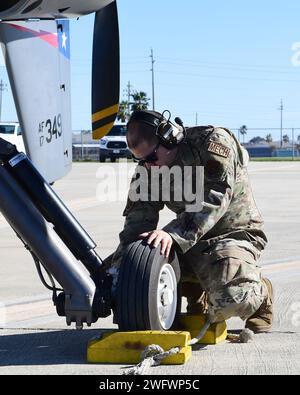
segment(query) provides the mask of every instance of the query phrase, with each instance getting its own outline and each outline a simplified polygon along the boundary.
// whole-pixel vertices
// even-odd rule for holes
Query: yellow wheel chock
[[[167,351],[174,347],[181,347],[180,353],[166,359],[161,363],[164,365],[181,365],[186,363],[190,358],[193,350],[188,345],[191,340],[190,333],[188,332],[171,332],[149,331],[144,332],[116,332],[104,334],[100,340],[91,340],[88,346],[87,358],[89,363],[114,364],[138,364],[141,360],[141,355],[145,348],[153,344],[158,345]]]
[[[195,338],[199,333],[200,329],[204,326],[205,322],[205,317],[200,315],[196,315],[182,314],[179,318],[179,329],[190,332],[191,338]],[[221,322],[223,323],[212,324],[201,341],[197,342],[199,344],[215,345],[224,342],[227,338],[227,327],[226,322]]]
[[[199,315],[195,316],[194,315],[182,314],[179,321],[181,332],[169,331],[162,332],[158,331],[124,332],[111,331],[102,335],[101,338],[91,340],[88,345],[87,356],[88,363],[103,364],[138,364],[141,359],[141,355],[145,348],[153,344],[158,345],[166,351],[176,347],[181,347],[180,352],[162,361],[162,365],[183,365],[191,358],[192,352],[192,348],[189,344],[192,338],[195,338],[205,323],[205,318]],[[199,344],[218,344],[226,340],[227,336],[227,327],[225,322],[218,324],[213,324]]]

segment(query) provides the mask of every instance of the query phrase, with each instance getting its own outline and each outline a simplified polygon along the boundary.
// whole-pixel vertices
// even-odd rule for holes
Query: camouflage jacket
[[[186,211],[186,201],[134,202],[129,199],[124,214],[126,220],[124,229],[120,235],[120,245],[115,255],[114,261],[121,257],[124,246],[136,240],[141,233],[156,230],[159,219],[159,212],[166,206],[177,215],[175,219],[165,226],[164,230],[170,234],[175,242],[178,253],[185,254],[197,244],[197,251],[202,251],[224,239],[230,239],[249,242],[257,249],[261,251],[266,247],[267,239],[263,231],[263,222],[254,199],[249,180],[247,169],[249,158],[247,151],[242,147],[233,134],[228,129],[209,126],[207,127],[197,127],[189,129],[186,141],[180,145],[175,165],[183,166],[204,166],[205,171],[204,182],[204,201],[203,208],[200,212],[190,213]]]

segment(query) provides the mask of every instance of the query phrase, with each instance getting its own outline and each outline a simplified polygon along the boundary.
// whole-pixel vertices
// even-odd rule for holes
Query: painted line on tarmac
[[[31,302],[27,300],[27,302],[23,301],[18,304],[2,304],[1,306],[2,314],[1,327],[5,328],[10,327],[19,328],[32,326],[37,325],[41,325],[50,321],[48,320],[52,320],[58,319],[55,309],[52,302],[51,298],[47,297],[47,299],[40,300],[35,300]]]
[[[102,202],[98,200],[96,196],[95,197],[89,198],[83,198],[70,201],[62,201],[71,212],[76,212],[92,208],[95,208],[101,206]],[[8,227],[9,225],[4,217],[0,213],[0,229],[3,227]],[[111,195],[114,197],[116,195],[112,193]],[[127,190],[125,191],[123,192],[127,194]]]
[[[278,175],[282,173],[285,175],[293,175],[297,174],[297,169],[293,170],[293,168],[280,168],[276,169],[264,169],[248,171],[250,176],[258,174],[263,174],[261,175],[268,174],[278,174]],[[291,171],[286,171],[286,170],[290,170]]]
[[[269,273],[273,275],[280,273],[284,273],[288,274],[289,272],[293,272],[293,274],[298,275],[300,274],[300,261],[291,261],[293,262],[278,264],[276,264],[263,267],[263,271]]]
[[[293,257],[285,258],[273,260],[270,260],[262,261],[262,265],[263,267],[268,266],[276,265],[277,264],[282,264],[289,263],[293,262],[300,261],[300,256],[295,256]]]
[[[8,301],[1,304],[2,311],[5,311],[5,315],[6,319],[4,323],[2,321],[0,329],[34,329],[41,326],[49,324],[51,322],[56,323],[60,318],[55,313],[55,308],[49,294],[43,294],[39,295],[36,295],[32,297],[27,297]],[[263,269],[264,273],[274,276],[279,275],[283,276],[286,275],[300,275],[300,257],[292,257],[285,259],[268,261],[263,263]]]
[[[6,302],[4,300],[5,305],[8,307],[12,306],[28,304],[32,303],[45,301],[50,299],[52,297],[48,295],[50,294],[42,294],[34,296],[33,296],[15,299],[10,300]]]
[[[31,329],[35,330],[39,328],[39,326],[46,325],[50,323],[51,322],[57,322],[60,317],[59,317],[55,314],[51,314],[43,317],[39,317],[27,320],[20,321],[10,322],[0,328],[1,330],[5,330],[26,329]]]
[[[65,202],[65,204],[70,211],[76,212],[87,209],[94,208],[101,206],[101,202],[97,200],[96,195],[95,197],[87,198],[83,198]],[[3,229],[10,228],[10,226],[4,217],[0,214],[0,230]]]

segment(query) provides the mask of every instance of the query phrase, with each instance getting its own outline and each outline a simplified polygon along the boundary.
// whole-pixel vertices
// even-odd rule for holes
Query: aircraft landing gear
[[[121,265],[117,288],[116,303],[116,315],[120,331],[170,330],[173,326],[181,310],[180,266],[175,252],[172,257],[168,259],[160,254],[160,249],[155,249],[149,246],[144,241],[139,241],[129,246]]]

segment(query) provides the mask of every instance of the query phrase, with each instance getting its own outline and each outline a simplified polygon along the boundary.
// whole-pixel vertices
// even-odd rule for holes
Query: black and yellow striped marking
[[[100,139],[107,135],[109,133],[113,126],[119,110],[119,104],[117,104],[112,106],[93,114],[92,118],[93,132],[93,139]]]

